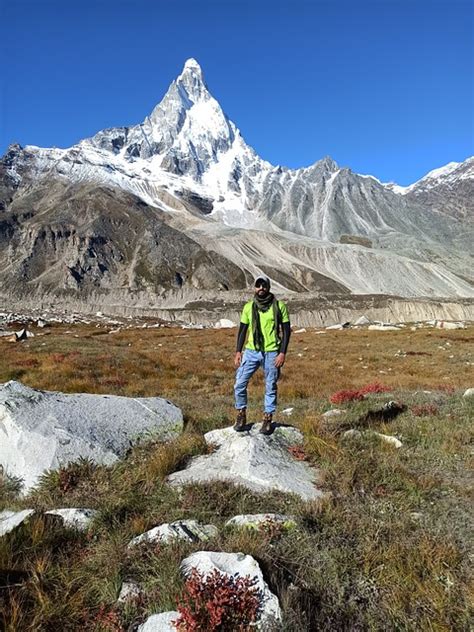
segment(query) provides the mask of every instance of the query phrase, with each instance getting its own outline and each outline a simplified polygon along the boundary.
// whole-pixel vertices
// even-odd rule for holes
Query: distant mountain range
[[[190,58],[162,100],[140,125],[107,129],[67,149],[11,146],[0,161],[0,296],[31,300],[47,298],[111,304],[156,305],[211,296],[217,292],[244,290],[258,272],[269,274],[278,290],[330,297],[354,294],[382,294],[405,297],[445,297],[454,299],[474,297],[473,260],[474,157],[436,169],[409,187],[381,183],[375,177],[356,174],[327,157],[306,168],[293,170],[265,162],[249,147],[208,90],[199,64]]]

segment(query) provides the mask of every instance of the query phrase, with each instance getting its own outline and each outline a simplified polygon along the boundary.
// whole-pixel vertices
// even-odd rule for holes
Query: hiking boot
[[[241,408],[243,409],[238,409],[237,414],[236,421],[234,425],[234,430],[238,432],[240,432],[244,431],[247,423],[246,414],[246,408]]]
[[[260,433],[266,435],[267,435],[271,434],[272,430],[272,413],[264,413],[262,421],[262,425],[260,429]]]

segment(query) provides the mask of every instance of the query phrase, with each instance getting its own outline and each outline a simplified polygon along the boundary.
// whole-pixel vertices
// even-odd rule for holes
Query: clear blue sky
[[[1,79],[0,154],[12,143],[67,147],[103,128],[141,122],[161,98],[189,56],[199,60],[210,90],[256,152],[272,163],[296,167],[306,166],[327,155],[357,172],[373,174],[382,180],[410,184],[433,168],[474,155],[473,109],[473,0],[271,0],[132,0],[0,0]]]

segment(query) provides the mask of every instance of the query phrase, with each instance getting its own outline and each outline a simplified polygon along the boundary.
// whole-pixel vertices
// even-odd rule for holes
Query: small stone
[[[176,627],[172,622],[177,620],[180,615],[178,611],[169,611],[163,613],[151,615],[146,621],[137,628],[137,632],[176,632]]]
[[[214,328],[220,329],[221,328],[232,328],[236,327],[236,323],[235,323],[231,320],[223,318],[222,318],[214,324]]]
[[[150,530],[132,539],[128,546],[132,547],[138,544],[154,542],[169,542],[175,539],[179,539],[191,542],[205,541],[218,535],[218,529],[213,525],[203,525],[194,520],[184,520],[171,523],[165,523]]]
[[[348,411],[344,409],[331,409],[322,414],[322,417],[326,418],[330,418],[339,416],[346,413]]]
[[[290,407],[281,411],[281,414],[288,416],[291,416],[293,412],[294,408],[295,407]]]
[[[463,397],[464,398],[469,399],[474,398],[474,388],[469,388],[464,392]]]
[[[349,429],[343,433],[342,437],[346,439],[359,439],[362,437],[362,433],[358,430],[354,429]]]
[[[294,330],[293,333],[296,334],[305,333],[307,330],[304,328],[299,328],[301,329]]]
[[[119,603],[126,603],[126,602],[138,599],[144,594],[138,584],[132,581],[123,582],[121,588],[117,601]]]
[[[291,529],[297,526],[295,519],[291,516],[280,514],[270,513],[262,514],[244,514],[235,516],[225,523],[225,527],[245,527],[251,529],[257,529],[263,525],[275,523],[282,525],[286,529]]]
[[[396,437],[375,432],[374,434],[380,439],[387,443],[392,444],[395,448],[399,449],[403,445],[401,441],[396,438]]]

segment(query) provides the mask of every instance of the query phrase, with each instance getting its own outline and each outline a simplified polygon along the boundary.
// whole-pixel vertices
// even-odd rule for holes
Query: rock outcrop
[[[69,394],[36,390],[13,381],[0,385],[0,464],[8,475],[23,478],[25,491],[33,487],[44,472],[76,460],[81,457],[90,459],[97,463],[108,465],[123,457],[133,442],[145,437],[153,437],[164,441],[176,438],[183,430],[183,418],[181,410],[168,401],[158,397],[148,398],[130,398],[117,396],[84,394]]]
[[[271,436],[259,435],[260,424],[256,424],[247,432],[236,433],[231,427],[212,431],[205,434],[205,439],[208,444],[217,448],[212,454],[195,457],[186,469],[171,474],[167,481],[174,486],[181,486],[192,483],[207,483],[213,481],[224,481],[243,486],[260,493],[275,490],[296,494],[305,500],[319,499],[323,494],[317,488],[318,472],[306,463],[295,459],[289,449],[302,443],[302,435],[297,429],[287,426],[277,426]]]

